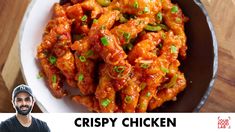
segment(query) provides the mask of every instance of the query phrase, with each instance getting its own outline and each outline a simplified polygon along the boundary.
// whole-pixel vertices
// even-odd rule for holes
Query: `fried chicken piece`
[[[111,79],[108,75],[106,71],[107,69],[107,64],[106,66],[102,66],[100,70],[99,84],[98,85],[95,93],[95,97],[98,99],[100,108],[100,112],[115,112],[118,108],[115,101],[116,93],[112,83],[111,84]]]

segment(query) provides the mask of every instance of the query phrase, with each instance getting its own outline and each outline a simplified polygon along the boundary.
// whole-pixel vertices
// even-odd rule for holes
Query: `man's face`
[[[18,114],[24,115],[28,115],[31,111],[34,105],[34,101],[32,96],[31,96],[27,93],[21,92],[23,93],[18,93],[13,102],[13,105],[16,110]]]

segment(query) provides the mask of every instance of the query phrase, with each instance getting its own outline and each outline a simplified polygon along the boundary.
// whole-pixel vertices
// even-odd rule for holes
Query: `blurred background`
[[[218,72],[216,81],[208,99],[205,104],[201,109],[200,112],[235,112],[235,46],[235,0],[201,0],[207,10],[213,24],[218,42],[219,60]],[[20,69],[19,59],[18,52],[18,31],[23,17],[30,0],[0,0],[0,74],[0,113],[16,112],[15,111],[12,106],[11,101],[11,92],[13,88],[19,84],[24,83]],[[36,105],[33,112],[41,112],[39,108]]]

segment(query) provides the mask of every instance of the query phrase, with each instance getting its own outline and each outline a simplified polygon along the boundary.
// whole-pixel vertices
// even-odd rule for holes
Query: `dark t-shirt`
[[[33,117],[32,118],[32,122],[30,126],[28,127],[26,127],[22,126],[16,117],[17,116],[14,116],[4,121],[0,124],[0,132],[50,132],[50,131],[49,127],[48,127],[46,122],[40,120]]]

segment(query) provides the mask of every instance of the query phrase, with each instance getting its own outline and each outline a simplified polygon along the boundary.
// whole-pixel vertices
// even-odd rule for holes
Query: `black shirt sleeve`
[[[50,130],[46,122],[43,122],[44,126],[43,124],[44,128],[43,127],[44,131],[45,132],[50,132]]]
[[[7,127],[5,123],[1,123],[0,126],[0,132],[9,132]]]
[[[1,122],[0,123],[0,132],[3,132],[3,127],[2,129],[3,126]]]
[[[14,118],[14,116],[0,123],[0,132],[11,132],[11,129],[10,129],[13,124],[12,121],[14,121],[15,116]]]

